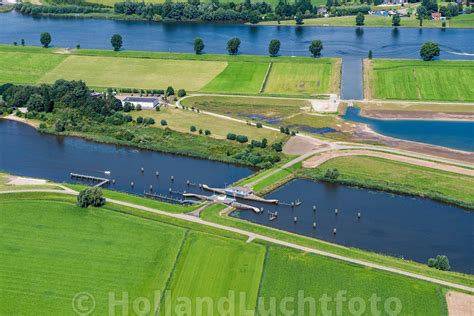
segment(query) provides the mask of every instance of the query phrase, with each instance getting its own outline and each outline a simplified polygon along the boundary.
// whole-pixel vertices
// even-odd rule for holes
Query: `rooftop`
[[[151,103],[158,102],[159,100],[159,98],[155,97],[128,97],[124,99],[124,101],[131,102],[147,102]]]

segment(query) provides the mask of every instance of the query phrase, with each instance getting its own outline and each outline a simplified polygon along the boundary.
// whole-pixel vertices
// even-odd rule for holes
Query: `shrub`
[[[105,199],[103,196],[102,190],[101,189],[96,187],[91,187],[93,188],[87,188],[81,191],[77,197],[77,205],[82,208],[87,208],[88,206],[99,207],[104,205],[105,203]]]
[[[155,109],[155,111],[159,112],[160,110],[160,106],[156,106]]]
[[[236,136],[237,138],[236,134],[232,133],[228,133],[227,135],[227,139],[230,140],[236,140]]]
[[[201,129],[199,129],[199,134],[203,134],[203,130]]]
[[[335,180],[339,177],[339,173],[337,169],[327,169],[326,174],[325,172],[324,178],[328,180]]]
[[[195,126],[191,126],[190,129],[191,132],[196,132],[196,130],[197,130]]]
[[[182,97],[186,96],[186,91],[183,89],[179,89],[178,92],[178,97]]]
[[[258,122],[257,124],[256,122],[256,127],[258,128],[262,128],[263,127],[262,123]]]
[[[143,117],[139,116],[139,118],[138,116],[136,120],[137,124],[142,124],[143,122]]]
[[[144,124],[147,125],[153,125],[155,124],[155,120],[153,118],[149,117],[144,119]]]
[[[46,123],[40,123],[39,128],[40,129],[46,129],[47,127]]]
[[[273,150],[277,152],[281,152],[282,150],[282,146],[283,148],[282,142],[276,142],[271,145],[271,146]]]
[[[205,130],[204,134],[205,132],[205,135],[211,135],[211,131],[209,130]]]
[[[136,111],[141,111],[142,109],[142,107],[139,103],[135,108]]]
[[[237,142],[241,143],[245,143],[248,142],[248,137],[244,135],[237,135],[236,138]]]
[[[435,258],[429,258],[428,262],[428,266],[434,268],[445,271],[449,271],[450,269],[449,259],[444,255],[439,255]]]
[[[170,96],[175,94],[173,87],[169,86],[166,90],[166,96]]]
[[[160,123],[161,125],[162,126],[167,126],[168,125],[167,121],[163,119],[163,121],[162,119]]]

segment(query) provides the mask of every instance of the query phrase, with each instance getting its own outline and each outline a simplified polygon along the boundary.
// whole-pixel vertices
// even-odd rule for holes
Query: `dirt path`
[[[474,296],[462,293],[451,291],[449,291],[446,296],[446,299],[448,307],[448,316],[474,316]]]
[[[467,286],[438,279],[415,273],[409,272],[403,270],[348,257],[320,250],[313,248],[307,247],[251,232],[241,229],[205,221],[192,215],[171,213],[152,208],[117,200],[106,198],[107,202],[153,213],[168,217],[174,218],[199,224],[247,236],[250,241],[257,239],[263,240],[272,243],[282,246],[291,248],[305,252],[323,256],[363,266],[375,269],[389,272],[445,286],[470,292],[474,292],[474,288]],[[17,191],[8,191],[0,192],[0,194],[30,192],[47,192],[74,195],[79,193],[71,190],[67,191],[53,190],[19,190]]]
[[[367,150],[340,150],[338,151],[334,151],[326,152],[311,158],[303,162],[303,167],[308,168],[314,168],[333,158],[352,156],[365,156],[376,157],[410,164],[425,167],[446,171],[465,175],[474,176],[474,170],[446,164],[430,161],[415,158],[382,152]]]

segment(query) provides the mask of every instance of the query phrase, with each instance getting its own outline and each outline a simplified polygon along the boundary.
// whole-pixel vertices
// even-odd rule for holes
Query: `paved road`
[[[393,273],[417,279],[434,283],[453,288],[470,292],[474,292],[474,288],[467,286],[437,279],[414,273],[409,272],[402,270],[360,260],[315,249],[288,242],[236,228],[205,221],[192,215],[170,213],[147,207],[117,200],[111,199],[107,199],[107,202],[128,207],[150,212],[164,216],[170,217],[187,221],[243,235],[248,237],[248,241],[259,239],[275,244],[327,257],[359,265]],[[63,194],[76,195],[79,193],[71,190],[66,191],[56,190],[42,190],[27,190],[5,191],[0,192],[0,194],[13,193],[36,192],[60,193]]]

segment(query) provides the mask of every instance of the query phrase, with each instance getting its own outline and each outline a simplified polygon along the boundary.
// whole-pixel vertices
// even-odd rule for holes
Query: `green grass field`
[[[220,298],[229,296],[229,290],[235,294],[236,302],[229,309],[234,311],[229,315],[242,315],[241,304],[247,309],[253,310],[255,306],[260,279],[262,271],[265,252],[265,247],[257,244],[247,244],[243,242],[209,235],[190,233],[187,237],[174,272],[169,288],[172,300],[171,310],[175,310],[180,303],[178,297],[186,297],[191,298],[192,306],[196,306],[197,297],[207,297],[213,300],[211,310],[217,311]],[[204,308],[196,310],[192,315],[210,315],[209,307],[204,303]],[[239,296],[240,291],[246,293],[246,299],[241,301]],[[160,314],[165,315],[166,310],[162,310]]]
[[[254,97],[210,96],[197,96],[184,99],[181,104],[190,107],[194,107],[201,110],[228,115],[241,118],[250,118],[250,114],[259,116],[267,119],[285,117],[289,116],[297,112],[301,111],[301,108],[308,108],[311,106],[309,101],[306,100],[296,99],[260,98]]]
[[[303,26],[355,26],[355,16],[342,16],[340,17],[316,18],[304,19],[304,22]],[[460,15],[446,21],[446,28],[474,28],[474,17],[473,13],[468,15]],[[392,18],[372,15],[365,15],[365,19],[364,26],[371,27],[392,27]],[[419,22],[413,14],[411,17],[402,17],[400,27],[419,27]],[[442,21],[438,20],[423,20],[423,27],[428,28],[442,28]],[[280,21],[280,25],[295,25],[295,20]],[[262,22],[262,24],[278,25],[277,21],[269,21],[267,22]]]
[[[339,90],[339,85],[337,84],[332,85],[332,78],[335,74],[333,71],[331,62],[325,64],[321,63],[313,64],[310,66],[306,64],[296,64],[274,63],[271,70],[265,86],[264,92],[271,94],[320,94],[330,92],[337,93]]]
[[[470,61],[438,61],[426,62],[419,60],[388,60],[380,59],[364,64],[368,66],[364,70],[367,74],[370,93],[374,98],[379,99],[420,100],[459,101],[474,101],[474,62]]]
[[[77,293],[85,291],[94,296],[96,303],[95,314],[108,314],[108,292],[114,292],[117,299],[122,298],[122,292],[129,293],[129,311],[133,311],[133,300],[140,297],[148,298],[154,304],[156,291],[170,290],[170,306],[175,313],[189,305],[193,315],[201,315],[194,309],[200,297],[214,299],[211,305],[215,312],[220,297],[228,297],[230,291],[234,291],[236,302],[232,315],[255,307],[258,296],[280,298],[288,296],[297,298],[297,291],[301,290],[318,301],[322,294],[334,295],[339,290],[347,290],[348,297],[357,296],[365,298],[374,292],[383,299],[396,296],[402,302],[404,314],[445,314],[442,292],[437,286],[419,281],[285,248],[271,247],[265,260],[266,243],[246,243],[242,236],[201,225],[108,203],[104,208],[81,209],[74,205],[75,198],[63,195],[38,193],[0,194],[2,220],[0,228],[4,233],[0,242],[0,253],[3,259],[0,274],[0,311],[5,314],[72,314],[71,298]],[[240,292],[245,292],[245,302],[240,301]],[[283,232],[276,232],[272,235],[279,238]],[[209,315],[209,310],[204,309],[202,315]],[[166,309],[166,295],[162,307]],[[114,309],[120,313],[120,306]]]
[[[313,169],[301,169],[301,173],[306,176],[316,179],[321,179],[324,175],[327,169],[337,168],[340,174],[337,181],[368,187],[401,192],[412,194],[425,196],[459,204],[474,208],[474,177],[466,176],[437,170],[374,157],[357,156],[349,157],[340,157],[329,160],[317,168]]]
[[[59,315],[71,314],[71,299],[77,293],[85,291],[93,295],[96,300],[98,314],[107,314],[107,304],[108,292],[113,291],[119,295],[126,290],[130,297],[147,297],[152,300],[153,290],[163,290],[176,258],[185,230],[175,227],[113,212],[107,206],[103,209],[81,209],[70,203],[35,200],[31,201],[18,201],[14,199],[2,200],[0,228],[2,235],[0,250],[2,261],[0,272],[0,309],[3,314],[37,314],[41,311]]]
[[[219,75],[201,89],[202,92],[243,93],[258,94],[262,84],[268,67],[268,63],[230,62],[227,66]]]
[[[270,247],[265,269],[261,292],[261,300],[268,306],[271,297],[275,297],[279,301],[286,297],[294,297],[294,301],[287,304],[288,309],[298,309],[299,315],[309,315],[312,310],[310,300],[314,302],[314,309],[318,315],[324,315],[325,310],[330,311],[332,315],[354,315],[354,311],[364,311],[356,315],[373,315],[369,299],[375,294],[380,300],[376,309],[384,314],[388,314],[384,307],[385,302],[398,300],[401,314],[420,315],[440,315],[447,314],[445,303],[442,296],[440,287],[431,284],[398,277],[394,275],[361,267],[349,266],[337,261],[310,254],[303,254],[289,249],[277,247]],[[347,298],[339,304],[336,301],[338,292]],[[297,297],[307,298],[306,304],[300,303],[305,301],[296,299]],[[331,299],[328,303],[324,303],[324,297]],[[396,303],[392,303],[391,307],[395,310]]]
[[[131,115],[136,118],[137,116],[148,117],[153,117],[157,123],[152,127],[163,128],[159,123],[163,118],[169,124],[165,127],[184,133],[189,133],[194,135],[198,134],[199,129],[212,131],[210,137],[220,139],[226,139],[227,133],[234,133],[248,136],[250,140],[259,140],[266,138],[270,143],[283,138],[281,133],[265,128],[259,128],[239,122],[223,119],[219,119],[213,116],[188,110],[184,110],[172,108],[167,108],[159,111],[149,110],[139,112],[135,111]],[[190,126],[196,126],[197,132],[190,132]]]
[[[89,86],[104,87],[122,87],[152,89],[156,89],[169,86],[170,85],[176,88],[182,88],[193,91],[197,91],[221,72],[226,66],[226,62],[214,61],[191,61],[156,59],[124,58],[113,58],[89,56],[69,56],[65,61],[41,78],[41,82],[51,83],[59,79],[74,80],[84,80]]]
[[[36,47],[25,47],[0,45],[0,83],[8,82],[26,84],[51,83],[59,79],[74,80],[82,80],[92,87],[100,89],[109,88],[164,89],[170,85],[177,89],[183,88],[189,91],[196,91],[216,93],[259,94],[270,62],[274,62],[275,74],[270,76],[270,85],[266,94],[289,95],[315,93],[328,93],[338,88],[339,68],[340,61],[336,59],[316,59],[305,57],[292,58],[283,56],[272,58],[266,56],[228,55],[221,55],[177,53],[164,53],[125,51],[115,52],[111,50],[85,50],[43,49]],[[294,68],[289,75],[284,74],[286,70]],[[310,75],[307,69],[312,69],[314,73]],[[297,88],[303,83],[307,88]]]
[[[27,83],[37,83],[40,78],[53,69],[66,59],[66,56],[56,55],[9,52],[2,52],[0,55],[0,83],[26,84]]]

